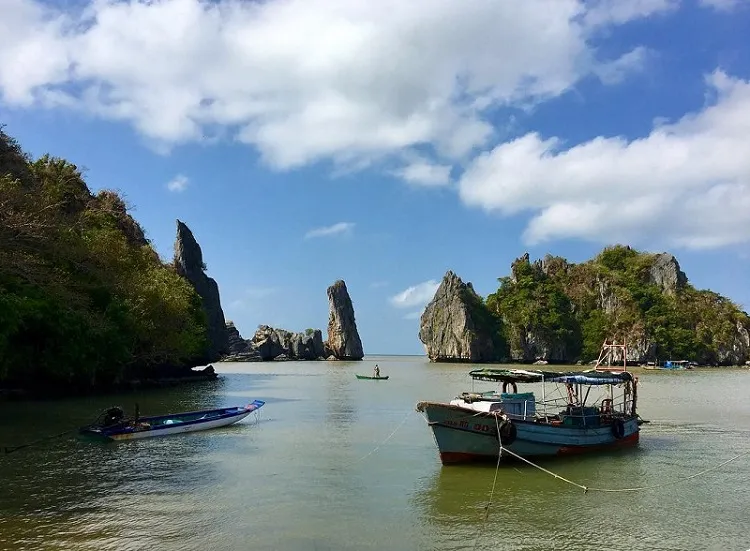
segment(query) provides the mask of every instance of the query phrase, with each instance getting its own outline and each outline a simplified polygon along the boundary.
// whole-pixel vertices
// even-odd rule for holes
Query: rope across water
[[[717,465],[710,467],[692,475],[685,477],[680,477],[675,480],[654,485],[612,489],[608,488],[589,487],[566,478],[540,466],[508,449],[503,447],[500,433],[500,429],[498,419],[498,414],[495,415],[498,438],[500,443],[499,454],[501,456],[503,452],[516,458],[546,473],[555,478],[581,489],[586,493],[590,491],[615,493],[622,492],[630,492],[641,491],[660,488],[676,484],[699,477],[707,473],[717,470],[726,465],[736,460],[745,456],[750,455],[750,450],[747,450]]]

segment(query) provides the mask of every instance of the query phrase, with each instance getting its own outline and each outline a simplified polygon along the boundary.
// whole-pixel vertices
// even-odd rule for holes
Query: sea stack
[[[362,360],[364,356],[361,340],[356,325],[353,305],[344,280],[338,280],[327,289],[329,304],[328,339],[326,343],[326,348],[337,360]]]
[[[223,310],[221,306],[218,286],[215,280],[206,275],[201,249],[189,227],[177,219],[177,236],[174,249],[174,265],[177,272],[191,283],[202,300],[203,308],[207,317],[209,345],[208,361],[218,361],[220,357],[228,352],[228,338]]]
[[[492,317],[481,299],[476,293],[470,283],[464,283],[453,271],[447,271],[432,300],[427,306],[421,317],[420,324],[419,338],[424,345],[429,359],[434,362],[488,362],[500,360],[496,341],[496,333]]]

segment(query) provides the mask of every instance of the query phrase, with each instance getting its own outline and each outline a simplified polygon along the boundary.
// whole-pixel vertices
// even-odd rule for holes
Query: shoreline
[[[169,376],[155,377],[133,378],[104,386],[83,388],[79,387],[70,387],[56,388],[46,385],[34,388],[8,387],[0,387],[0,402],[33,401],[44,401],[78,397],[95,396],[106,396],[114,394],[175,387],[184,385],[209,382],[219,380],[219,375],[211,364],[204,366],[198,366],[184,372],[184,375],[173,374]]]

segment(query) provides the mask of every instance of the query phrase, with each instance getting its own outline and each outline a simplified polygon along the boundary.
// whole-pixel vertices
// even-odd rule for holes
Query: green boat
[[[377,377],[373,376],[369,376],[356,374],[357,379],[378,380],[386,380],[390,377],[388,376],[379,376]]]

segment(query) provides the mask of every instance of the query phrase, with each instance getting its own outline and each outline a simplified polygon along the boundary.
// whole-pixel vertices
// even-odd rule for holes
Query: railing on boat
[[[511,418],[522,420],[542,418],[548,420],[558,418],[562,414],[565,418],[582,420],[578,424],[587,425],[587,418],[616,417],[635,415],[636,390],[637,378],[632,378],[632,386],[628,380],[622,393],[616,399],[612,384],[607,385],[609,391],[599,396],[587,406],[591,385],[564,383],[554,383],[559,396],[548,397],[547,382],[541,381],[542,399],[536,399],[533,392],[513,393],[499,393],[494,391],[478,393],[477,392],[463,393],[459,398],[468,403],[479,401],[490,401],[487,412],[501,410]],[[583,393],[583,386],[588,386],[587,392]],[[560,385],[566,387],[564,392]]]

